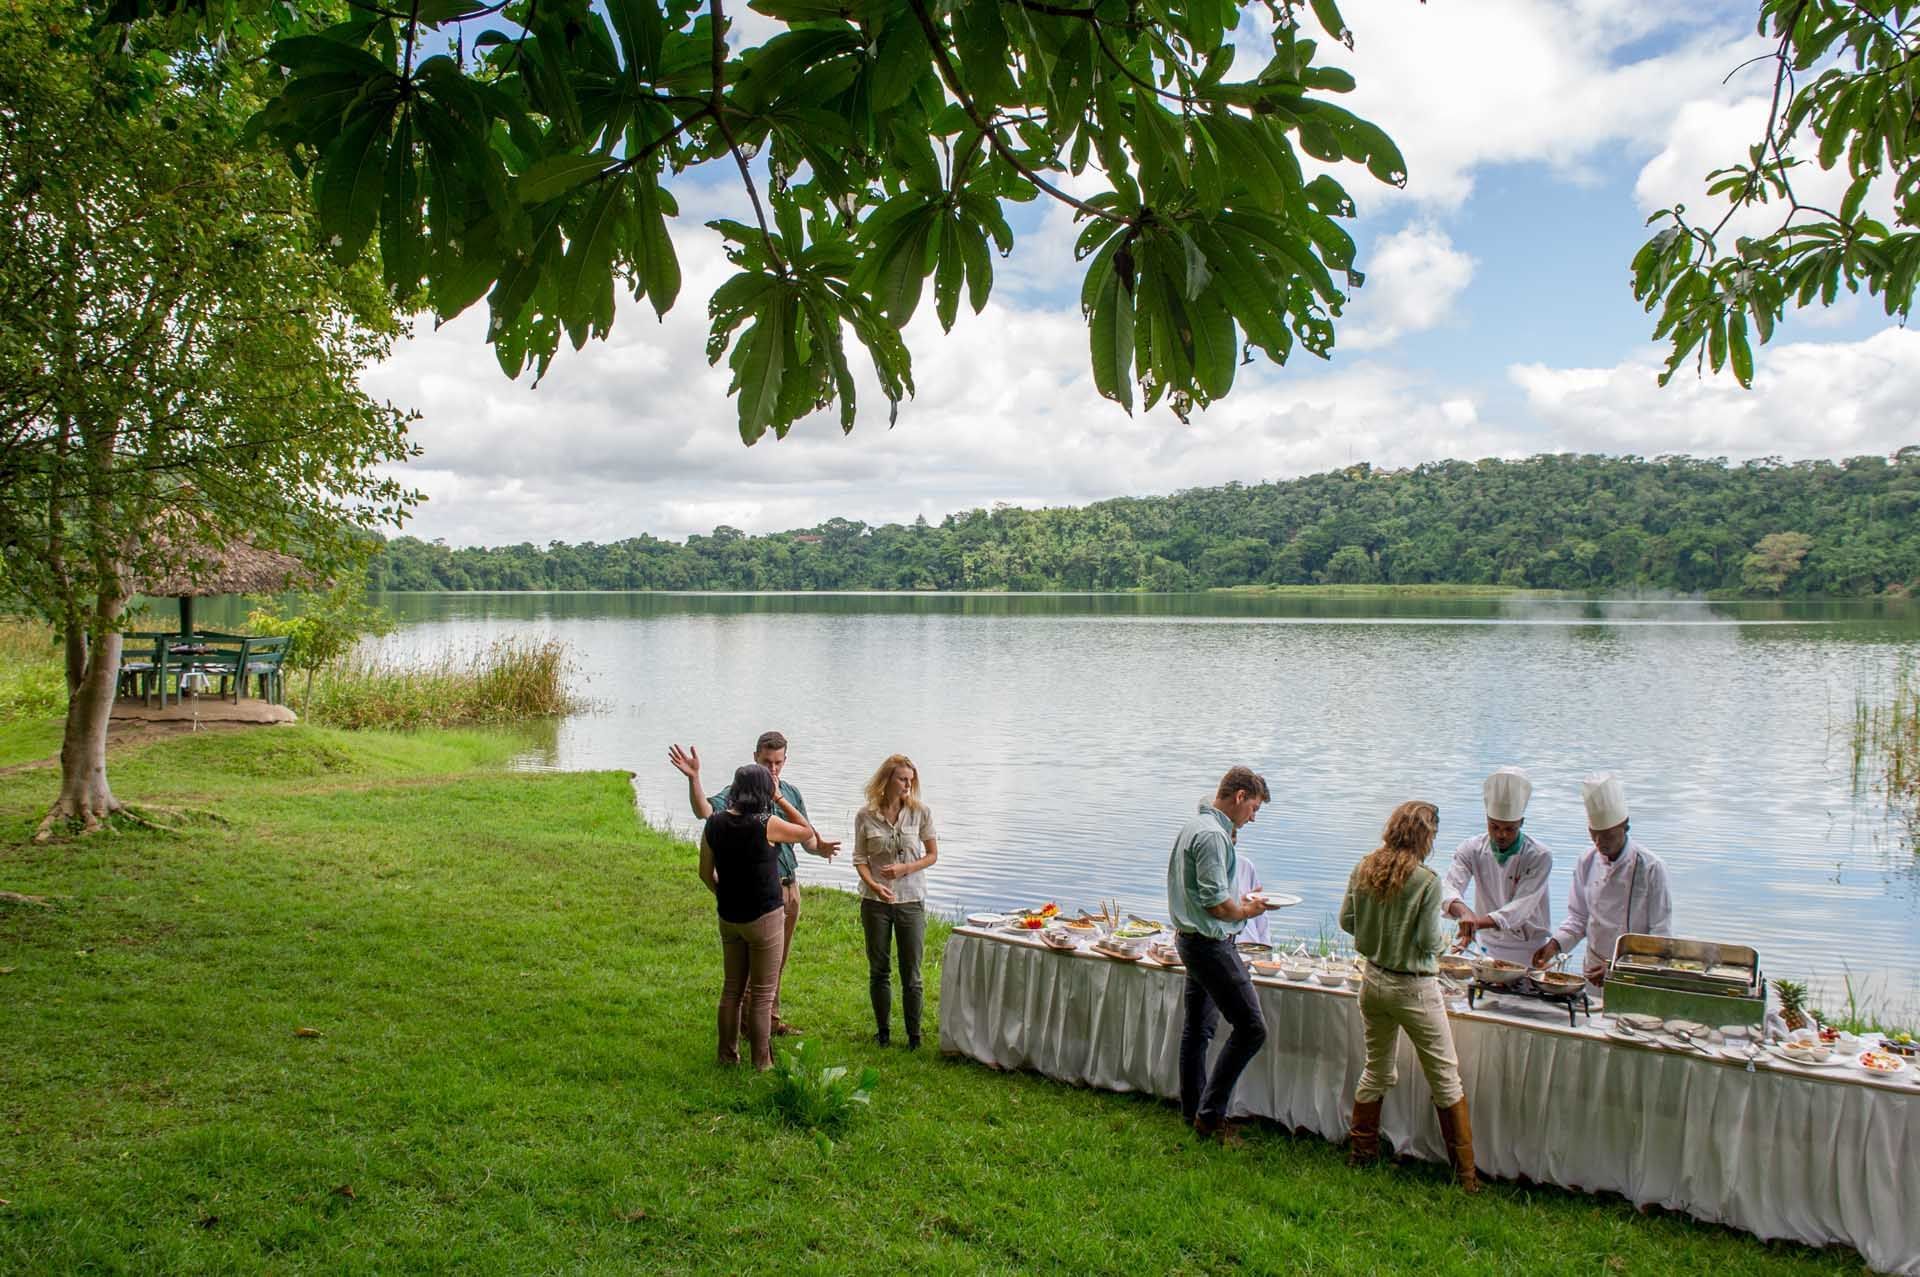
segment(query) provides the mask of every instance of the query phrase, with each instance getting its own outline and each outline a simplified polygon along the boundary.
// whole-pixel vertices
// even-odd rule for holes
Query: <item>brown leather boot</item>
[[[1470,1194],[1479,1192],[1479,1183],[1475,1166],[1472,1131],[1466,1101],[1464,1097],[1451,1106],[1437,1109],[1438,1116],[1449,1161],[1461,1190]]]
[[[1376,1161],[1380,1154],[1380,1123],[1383,1101],[1355,1101],[1350,1124],[1350,1143],[1347,1161],[1349,1166],[1363,1166]]]

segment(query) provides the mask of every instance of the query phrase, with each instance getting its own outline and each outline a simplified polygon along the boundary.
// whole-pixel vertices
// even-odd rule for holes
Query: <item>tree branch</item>
[[[724,67],[726,59],[724,0],[710,0],[711,32],[711,101],[709,110],[716,128],[735,161],[751,202],[768,254],[782,274],[788,273],[788,267],[773,238],[749,165],[724,118]]]
[[[975,125],[989,141],[995,151],[1017,172],[1053,198],[1088,215],[1126,225],[1132,224],[1132,219],[1092,205],[1059,189],[1033,171],[1016,157],[999,134],[999,126],[987,120],[973,100],[963,89],[946,50],[945,45],[922,0],[911,0],[912,7],[931,50],[943,81]]]

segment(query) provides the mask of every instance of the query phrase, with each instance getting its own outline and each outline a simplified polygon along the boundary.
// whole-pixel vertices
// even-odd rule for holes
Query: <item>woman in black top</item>
[[[785,915],[775,843],[794,842],[816,851],[820,842],[816,830],[772,815],[774,786],[767,768],[751,763],[735,771],[730,807],[714,813],[706,822],[700,844],[700,876],[716,897],[725,978],[718,1010],[719,1059],[722,1064],[739,1063],[738,1039],[744,1021],[755,1069],[771,1068],[770,1036],[772,1004],[781,957]],[[742,1016],[743,992],[748,1003]]]

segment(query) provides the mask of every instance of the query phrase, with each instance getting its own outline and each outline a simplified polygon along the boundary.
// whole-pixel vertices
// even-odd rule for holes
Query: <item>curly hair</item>
[[[1439,811],[1435,804],[1420,799],[1401,803],[1390,815],[1383,831],[1381,845],[1364,857],[1356,871],[1353,884],[1356,890],[1383,901],[1393,897],[1417,868],[1431,853],[1437,832]]]
[[[915,809],[923,808],[918,767],[904,754],[889,755],[866,784],[864,794],[868,806],[875,811],[881,810],[885,804],[887,785],[897,767],[904,765],[912,770],[912,780],[905,798],[905,805]]]

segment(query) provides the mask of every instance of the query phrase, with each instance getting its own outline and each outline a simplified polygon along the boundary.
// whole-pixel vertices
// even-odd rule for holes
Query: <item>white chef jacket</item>
[[[1234,893],[1236,899],[1261,888],[1260,879],[1252,861],[1243,854],[1237,854]],[[1237,938],[1246,941],[1263,944],[1271,944],[1269,915],[1263,911],[1246,921]]]
[[[1553,935],[1563,953],[1571,953],[1584,937],[1588,946],[1584,969],[1600,968],[1611,962],[1619,936],[1629,933],[1671,936],[1671,899],[1665,865],[1636,840],[1630,839],[1619,857],[1610,864],[1591,846],[1575,863],[1565,920]]]
[[[1454,900],[1462,900],[1470,883],[1474,888],[1474,911],[1492,915],[1499,928],[1478,931],[1476,939],[1493,957],[1527,966],[1533,954],[1550,936],[1548,885],[1553,861],[1549,848],[1522,832],[1522,845],[1504,865],[1499,864],[1489,836],[1483,833],[1461,843],[1443,880],[1442,911]]]

